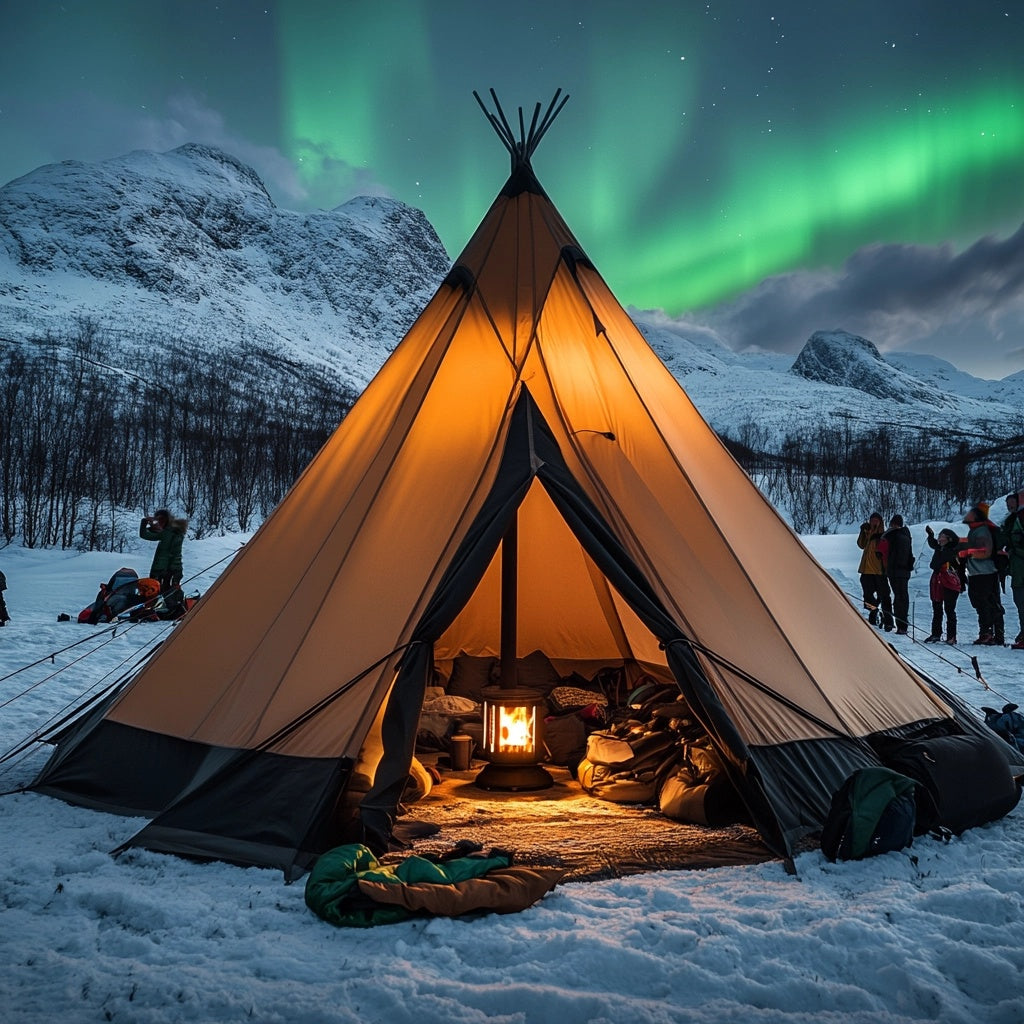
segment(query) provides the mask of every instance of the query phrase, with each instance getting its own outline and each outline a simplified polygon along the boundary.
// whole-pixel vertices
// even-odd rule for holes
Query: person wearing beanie
[[[884,573],[892,594],[892,609],[897,635],[907,635],[908,631],[909,595],[908,586],[914,562],[912,537],[901,515],[896,514],[891,517],[889,527],[878,541],[877,550],[882,560]]]
[[[997,527],[988,518],[990,503],[979,502],[964,515],[963,522],[969,526],[968,537],[960,542],[957,556],[966,563],[968,584],[968,597],[978,616],[979,634],[974,644],[1003,646],[1004,642],[1003,610],[999,596],[998,573],[994,558]]]
[[[858,570],[862,587],[863,607],[869,611],[868,620],[872,625],[881,625],[887,632],[893,629],[893,616],[890,590],[882,566],[877,547],[884,530],[882,515],[878,512],[873,512],[867,521],[861,524],[857,540],[858,547],[863,551]]]

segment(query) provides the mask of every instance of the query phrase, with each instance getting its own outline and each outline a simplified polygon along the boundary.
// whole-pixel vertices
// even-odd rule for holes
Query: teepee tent
[[[112,699],[65,733],[33,788],[79,804],[153,819],[131,842],[153,849],[270,865],[296,876],[335,839],[334,820],[356,773],[367,777],[359,815],[364,836],[388,836],[408,773],[423,696],[436,660],[500,654],[501,539],[514,521],[518,536],[516,653],[543,652],[559,666],[634,662],[677,683],[722,755],[761,835],[780,854],[822,823],[832,794],[855,768],[878,763],[867,737],[954,716],[952,709],[880,640],[737,465],[620,306],[537,181],[530,162],[535,147],[560,110],[557,96],[515,134],[500,109],[488,116],[511,155],[511,174],[447,278],[341,425],[250,542],[144,668]],[[272,582],[279,599],[254,601]]]

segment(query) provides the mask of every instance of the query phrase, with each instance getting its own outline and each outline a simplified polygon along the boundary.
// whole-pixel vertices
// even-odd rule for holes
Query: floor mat
[[[547,767],[555,782],[550,789],[525,793],[486,791],[473,785],[482,763],[469,772],[446,771],[428,796],[410,807],[399,823],[415,821],[439,826],[435,835],[415,840],[408,852],[422,855],[447,853],[459,840],[471,840],[486,849],[495,847],[512,852],[517,863],[566,867],[566,881],[594,881],[658,870],[691,869],[761,862],[778,858],[766,847],[756,829],[741,824],[718,828],[680,824],[663,816],[656,808],[620,805],[596,799],[585,793],[566,769]]]

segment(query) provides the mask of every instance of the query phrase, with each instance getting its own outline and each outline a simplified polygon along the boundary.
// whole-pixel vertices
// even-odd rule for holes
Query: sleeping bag
[[[321,918],[337,926],[365,927],[402,921],[414,915],[457,916],[474,912],[510,913],[527,908],[556,886],[565,874],[562,868],[512,866],[510,855],[493,851],[487,855],[469,855],[438,861],[413,855],[394,864],[382,865],[365,845],[351,844],[331,849],[318,858],[307,880],[304,897],[308,907]]]

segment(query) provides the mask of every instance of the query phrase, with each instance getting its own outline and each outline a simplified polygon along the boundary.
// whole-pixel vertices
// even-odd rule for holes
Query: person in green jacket
[[[1024,507],[1019,503],[1024,495],[1024,488],[1015,495],[1015,501],[1011,503],[1009,495],[1007,499],[1007,507],[1012,510],[1003,525],[1003,534],[1009,559],[1009,571],[1012,597],[1018,613],[1019,630],[1012,647],[1018,650],[1024,650],[1024,517]]]
[[[144,517],[141,522],[139,534],[141,538],[157,544],[150,571],[150,577],[159,581],[162,593],[166,593],[180,586],[183,573],[182,558],[182,547],[188,521],[181,519],[172,519],[168,509],[158,509],[153,515]]]

